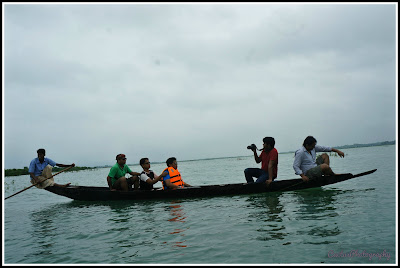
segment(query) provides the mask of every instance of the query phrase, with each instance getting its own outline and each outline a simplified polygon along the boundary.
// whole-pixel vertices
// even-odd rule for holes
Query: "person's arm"
[[[156,176],[154,177],[156,178],[152,179],[146,175],[144,174],[140,175],[142,176],[146,176],[148,178],[144,181],[147,183],[151,185],[155,184],[156,183],[162,179],[162,178],[161,174],[160,176]]]
[[[336,153],[341,157],[344,158],[344,153],[341,151],[337,149],[333,148],[331,150]]]
[[[260,158],[257,154],[257,149],[253,148],[255,149],[252,149],[253,153],[254,153],[254,157],[257,164],[261,162],[262,161],[261,156]]]
[[[268,170],[269,178],[266,182],[267,186],[268,185],[273,181],[273,168],[276,163],[276,161],[274,160],[270,160],[268,166]]]
[[[340,157],[344,158],[344,153],[341,151],[337,149],[330,147],[323,146],[317,145],[315,147],[315,151],[318,152],[333,152],[337,153]]]
[[[134,172],[125,164],[124,166],[124,170],[126,167],[126,171],[125,172],[133,176],[138,176],[138,178],[141,174],[142,173]]]
[[[134,172],[131,171],[127,173],[131,174],[129,175],[136,176],[140,176],[141,174],[142,173]]]
[[[37,182],[36,183],[40,181],[38,177],[35,176],[33,172],[31,174],[30,172],[30,177],[35,181],[33,182]]]
[[[192,186],[188,184],[184,182],[183,181],[184,186],[189,187],[190,187]]]
[[[303,173],[299,175],[301,176],[301,177],[304,182],[308,182],[309,180],[309,178],[305,175]]]
[[[158,182],[160,180],[158,179],[151,180],[153,179],[149,178],[148,178],[146,181],[146,183],[150,184],[151,185],[152,185]]]
[[[113,168],[112,166],[107,177],[107,182],[110,189],[111,190],[116,190],[112,188],[112,178],[115,178],[117,173],[117,169],[113,166]]]
[[[148,177],[148,180],[147,178],[146,183],[150,184],[154,184],[161,180],[162,180],[162,178],[168,175],[168,172],[166,171],[164,172],[160,175],[158,177],[155,173],[154,176],[155,177],[152,181],[152,179]]]
[[[170,182],[170,179],[166,179],[168,180],[165,180],[165,183],[167,187],[171,189],[176,189],[180,187]]]
[[[295,169],[295,174],[300,176],[302,179],[302,180],[306,182],[309,181],[309,178],[302,173],[304,172],[300,169],[301,165],[302,157],[302,153],[300,152],[296,152],[295,155],[295,159],[293,165],[294,171]]]
[[[112,188],[111,177],[109,176],[107,176],[107,182],[110,190],[116,190]]]
[[[166,186],[171,189],[176,189],[180,187],[176,185],[171,182],[170,179],[171,179],[169,174],[168,170],[165,170],[162,175],[166,176],[164,177],[164,181]]]
[[[35,181],[37,182],[38,180],[34,173],[36,167],[35,164],[35,159],[31,161],[29,168],[29,171],[28,169],[31,178]]]
[[[277,167],[278,159],[278,153],[276,149],[274,147],[269,154],[270,154],[270,159],[268,165],[268,171],[269,177],[267,181],[266,180],[267,187],[272,182],[277,174],[275,174],[274,169],[276,165]]]

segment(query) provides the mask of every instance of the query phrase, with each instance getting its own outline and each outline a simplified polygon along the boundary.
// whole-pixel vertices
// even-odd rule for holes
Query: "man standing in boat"
[[[163,179],[163,189],[174,189],[192,186],[186,183],[182,180],[181,175],[177,168],[177,161],[175,157],[170,157],[172,158],[167,159],[166,163],[168,167],[163,172],[163,176],[165,172],[165,176]]]
[[[253,151],[256,163],[262,163],[261,168],[248,168],[244,170],[244,172],[247,183],[254,183],[253,177],[257,177],[256,183],[266,183],[267,187],[277,176],[278,166],[278,152],[275,147],[275,141],[273,137],[265,137],[263,140],[263,149],[259,157],[257,154],[257,147],[253,144],[247,148]]]
[[[335,175],[329,165],[330,163],[329,156],[325,153],[320,155],[316,158],[316,152],[336,152],[340,157],[344,157],[344,153],[337,149],[330,147],[321,146],[317,145],[317,141],[313,136],[308,136],[304,141],[302,147],[295,152],[295,158],[293,166],[296,175],[300,175],[303,181],[307,182],[311,179],[317,179],[324,175]]]
[[[162,182],[162,178],[167,175],[167,172],[163,172],[159,177],[154,171],[150,170],[150,162],[148,158],[142,158],[139,162],[143,169],[142,173],[140,175],[140,189],[143,190],[152,190],[154,184],[161,180]]]
[[[64,187],[69,185],[70,183],[63,185],[61,185],[54,183],[54,178],[50,178],[52,176],[52,167],[56,166],[61,167],[70,167],[70,166],[74,167],[75,165],[74,163],[70,165],[59,164],[48,158],[45,158],[45,149],[38,149],[37,152],[38,157],[32,160],[29,167],[29,171],[32,184],[39,183],[35,185],[38,188],[43,189],[49,186],[54,186],[52,185]],[[39,182],[46,178],[49,178],[49,179],[42,181],[44,182],[38,183]]]
[[[134,189],[138,189],[139,187],[139,180],[138,176],[140,176],[140,173],[134,172],[132,172],[130,168],[126,165],[126,158],[125,154],[118,154],[116,157],[117,163],[112,167],[111,168],[109,173],[107,177],[107,180],[110,190],[114,191],[117,190],[125,191],[129,191],[129,185],[132,184],[134,185]],[[133,176],[131,178],[127,178],[125,177],[126,173],[128,173]]]

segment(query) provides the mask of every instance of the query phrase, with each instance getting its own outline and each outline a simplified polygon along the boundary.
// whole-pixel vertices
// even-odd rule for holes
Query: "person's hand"
[[[168,171],[164,171],[160,176],[160,177],[164,177],[168,175],[169,174]]]
[[[309,182],[309,178],[308,177],[304,175],[305,176],[302,176],[303,183],[304,182]]]
[[[340,157],[344,158],[344,153],[341,151],[339,151],[337,152]]]

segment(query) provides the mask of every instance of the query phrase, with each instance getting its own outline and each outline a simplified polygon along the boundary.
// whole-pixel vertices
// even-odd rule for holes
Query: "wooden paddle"
[[[67,168],[66,168],[63,170],[62,170],[48,178],[46,178],[26,188],[12,195],[5,198],[5,200],[18,194],[34,186],[47,180],[71,168],[75,166],[71,166]]]

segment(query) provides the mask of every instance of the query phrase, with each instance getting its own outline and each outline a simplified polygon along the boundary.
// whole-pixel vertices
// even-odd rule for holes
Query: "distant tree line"
[[[381,142],[366,144],[356,144],[350,145],[336,146],[333,148],[342,149],[350,148],[367,147],[378,146],[391,145],[395,145],[395,141],[383,141],[385,142]]]
[[[29,171],[28,167],[24,167],[23,169],[6,169],[5,172],[5,176],[16,176],[25,175],[29,175]],[[74,166],[76,167],[71,168],[65,172],[76,171],[77,171],[89,169],[94,169],[94,167],[80,167]],[[53,172],[58,172],[66,168],[54,167],[52,168]]]

